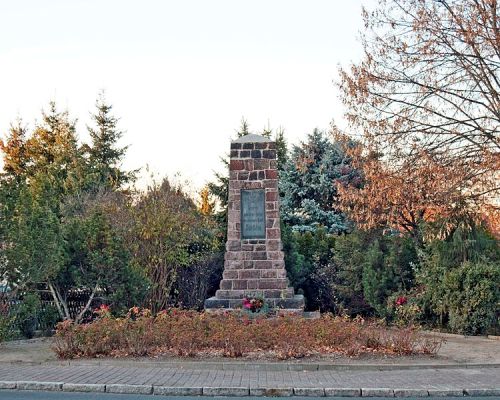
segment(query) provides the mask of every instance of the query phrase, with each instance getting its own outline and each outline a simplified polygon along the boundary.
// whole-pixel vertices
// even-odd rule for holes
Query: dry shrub
[[[60,358],[94,357],[111,356],[150,356],[164,354],[170,354],[186,357],[209,355],[229,357],[241,357],[262,354],[279,359],[299,358],[317,354],[342,354],[350,356],[356,356],[367,353],[406,355],[413,354],[436,354],[440,341],[421,337],[415,329],[390,329],[375,322],[324,315],[320,319],[310,320],[295,316],[286,316],[251,318],[244,314],[232,313],[215,314],[175,309],[163,311],[154,316],[147,310],[134,308],[123,318],[115,318],[106,313],[90,324],[76,325],[69,321],[61,322],[57,328],[54,350]]]

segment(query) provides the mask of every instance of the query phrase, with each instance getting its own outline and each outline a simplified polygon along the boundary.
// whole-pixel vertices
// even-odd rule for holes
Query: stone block
[[[247,280],[239,279],[238,280],[234,280],[232,281],[232,285],[233,289],[238,290],[244,290],[248,289],[247,282]]]
[[[277,308],[288,309],[303,309],[305,304],[305,301],[303,295],[293,295],[293,293],[287,292],[285,292],[284,295],[285,298],[279,298],[276,302],[276,306]]]
[[[278,189],[278,183],[277,179],[267,179],[262,182],[264,188]]]
[[[106,387],[106,393],[133,394],[153,394],[153,389],[152,385],[141,385],[119,384],[107,384]]]
[[[428,391],[424,389],[394,389],[394,393],[395,397],[428,397],[429,395]]]
[[[281,250],[281,241],[279,240],[268,240],[267,243],[267,250],[270,251],[277,251]]]
[[[247,285],[247,287],[249,290],[258,289],[258,280],[248,280]]]
[[[66,392],[105,392],[106,385],[104,384],[90,384],[70,383],[64,383],[62,387],[62,390]]]
[[[278,176],[278,173],[276,169],[267,169],[269,170],[265,170],[265,179],[276,180],[277,180]]]
[[[243,161],[239,160],[233,160],[230,160],[230,166],[229,164],[230,170],[231,171],[242,170],[245,168],[245,164]]]
[[[469,396],[479,397],[486,396],[500,396],[500,385],[499,383],[499,387],[495,389],[493,388],[473,389],[465,389],[463,393]]]
[[[241,149],[242,144],[240,143],[231,143],[230,148],[231,150],[235,149],[233,150]]]
[[[237,279],[238,277],[238,270],[227,270],[225,269],[223,273],[223,279]]]
[[[293,391],[295,396],[316,397],[324,397],[325,393],[324,388],[320,388],[316,387],[317,388],[311,387],[308,387],[304,388],[293,388]]]
[[[265,251],[256,251],[252,253],[252,260],[267,260],[267,252]]]
[[[273,264],[271,260],[255,260],[257,261],[253,261],[254,268],[257,269],[269,269],[273,268]]]
[[[254,146],[256,150],[257,149],[264,150],[269,149],[270,142],[258,142],[257,144],[256,142]]]
[[[248,150],[241,150],[239,153],[239,158],[247,158],[251,156],[251,152]]]
[[[258,159],[254,160],[254,169],[257,170],[265,170],[270,168],[270,160],[266,159]]]
[[[153,395],[174,396],[201,396],[203,393],[203,388],[199,387],[174,387],[158,386],[154,386],[153,391]]]
[[[460,397],[464,395],[464,391],[463,390],[451,389],[429,389],[428,392],[430,397]]]
[[[242,149],[251,150],[253,150],[255,148],[254,143],[243,143],[242,145]]]
[[[61,391],[62,389],[63,382],[49,382],[29,381],[19,381],[15,383],[18,390],[33,390],[54,391]]]
[[[265,270],[257,270],[255,271],[260,272],[260,277],[269,279],[272,278],[277,278],[277,270],[273,269],[269,269]]]
[[[251,269],[245,270],[247,269],[243,269],[239,271],[239,274],[238,278],[241,279],[257,279],[261,277],[260,270],[255,269]]]
[[[252,150],[251,153],[251,157],[254,159],[258,159],[262,158],[263,152],[264,151],[258,150]]]
[[[261,396],[270,397],[289,397],[293,395],[293,388],[252,388],[251,386],[250,391],[250,396],[254,396],[263,397]]]
[[[277,191],[267,191],[266,194],[266,201],[277,201],[279,196]]]
[[[285,289],[287,285],[286,281],[282,279],[268,279],[264,280],[260,280],[259,283],[259,289]]]
[[[231,290],[233,288],[231,280],[223,279],[220,283],[220,289],[225,290]]]
[[[243,163],[244,168],[241,168],[247,171],[253,171],[254,169],[254,160],[252,159],[247,159],[249,160],[244,160]]]
[[[263,150],[262,153],[262,158],[271,159],[276,159],[276,150]]]
[[[247,171],[240,171],[238,174],[238,180],[248,180],[249,178],[250,173]]]
[[[235,396],[233,397],[248,396],[249,394],[249,388],[243,387],[203,387],[203,395],[206,396]]]
[[[0,389],[15,389],[16,387],[16,382],[10,381],[0,381]]]
[[[387,388],[361,388],[361,393],[362,397],[394,397],[394,393],[393,389]]]
[[[325,395],[328,397],[360,397],[361,395],[361,390],[358,388],[325,388]]]
[[[267,229],[267,238],[272,239],[280,239],[281,235],[280,229],[276,228],[271,228],[273,229]]]

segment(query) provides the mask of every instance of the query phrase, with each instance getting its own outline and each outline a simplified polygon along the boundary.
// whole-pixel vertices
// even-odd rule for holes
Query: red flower
[[[250,300],[246,298],[244,298],[243,301],[243,307],[247,309],[251,309],[252,308],[252,304],[251,300]]]
[[[401,306],[407,303],[407,298],[404,296],[400,296],[402,297],[398,297],[395,304],[398,306]]]

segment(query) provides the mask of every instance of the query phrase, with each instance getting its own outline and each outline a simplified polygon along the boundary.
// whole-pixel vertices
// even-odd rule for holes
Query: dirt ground
[[[437,355],[433,357],[423,356],[398,357],[394,356],[378,356],[374,355],[351,358],[333,355],[325,357],[312,357],[293,361],[288,359],[287,362],[346,364],[387,364],[391,365],[398,364],[454,364],[458,363],[479,364],[500,364],[500,340],[490,339],[483,337],[465,337],[457,335],[446,335]],[[38,338],[29,340],[17,340],[0,344],[0,363],[7,362],[11,363],[20,362],[40,363],[57,361],[57,357],[51,349],[52,338]],[[167,362],[172,361],[221,361],[228,362],[233,361],[227,358],[221,359],[208,358],[196,359],[182,359],[166,357],[152,359],[144,358],[134,360],[141,361]],[[236,361],[249,361],[244,359],[232,359]],[[266,362],[264,358],[253,361]]]

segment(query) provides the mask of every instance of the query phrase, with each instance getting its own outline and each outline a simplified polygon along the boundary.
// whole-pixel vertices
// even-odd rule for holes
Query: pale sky
[[[0,0],[0,133],[3,138],[10,124],[19,116],[32,127],[50,100],[55,100],[61,109],[68,108],[70,115],[78,119],[78,133],[82,141],[88,141],[86,127],[98,93],[103,88],[124,133],[123,144],[130,145],[124,166],[131,169],[148,166],[156,175],[173,177],[177,173],[191,182],[193,188],[199,188],[212,179],[214,170],[221,170],[220,156],[229,151],[229,143],[243,116],[249,121],[251,131],[257,133],[269,123],[272,128],[282,126],[290,143],[297,143],[316,127],[327,130],[332,119],[343,126],[342,109],[334,82],[338,78],[337,67],[358,60],[362,55],[358,32],[362,29],[361,5],[372,6],[374,0],[163,0],[15,0]]]

